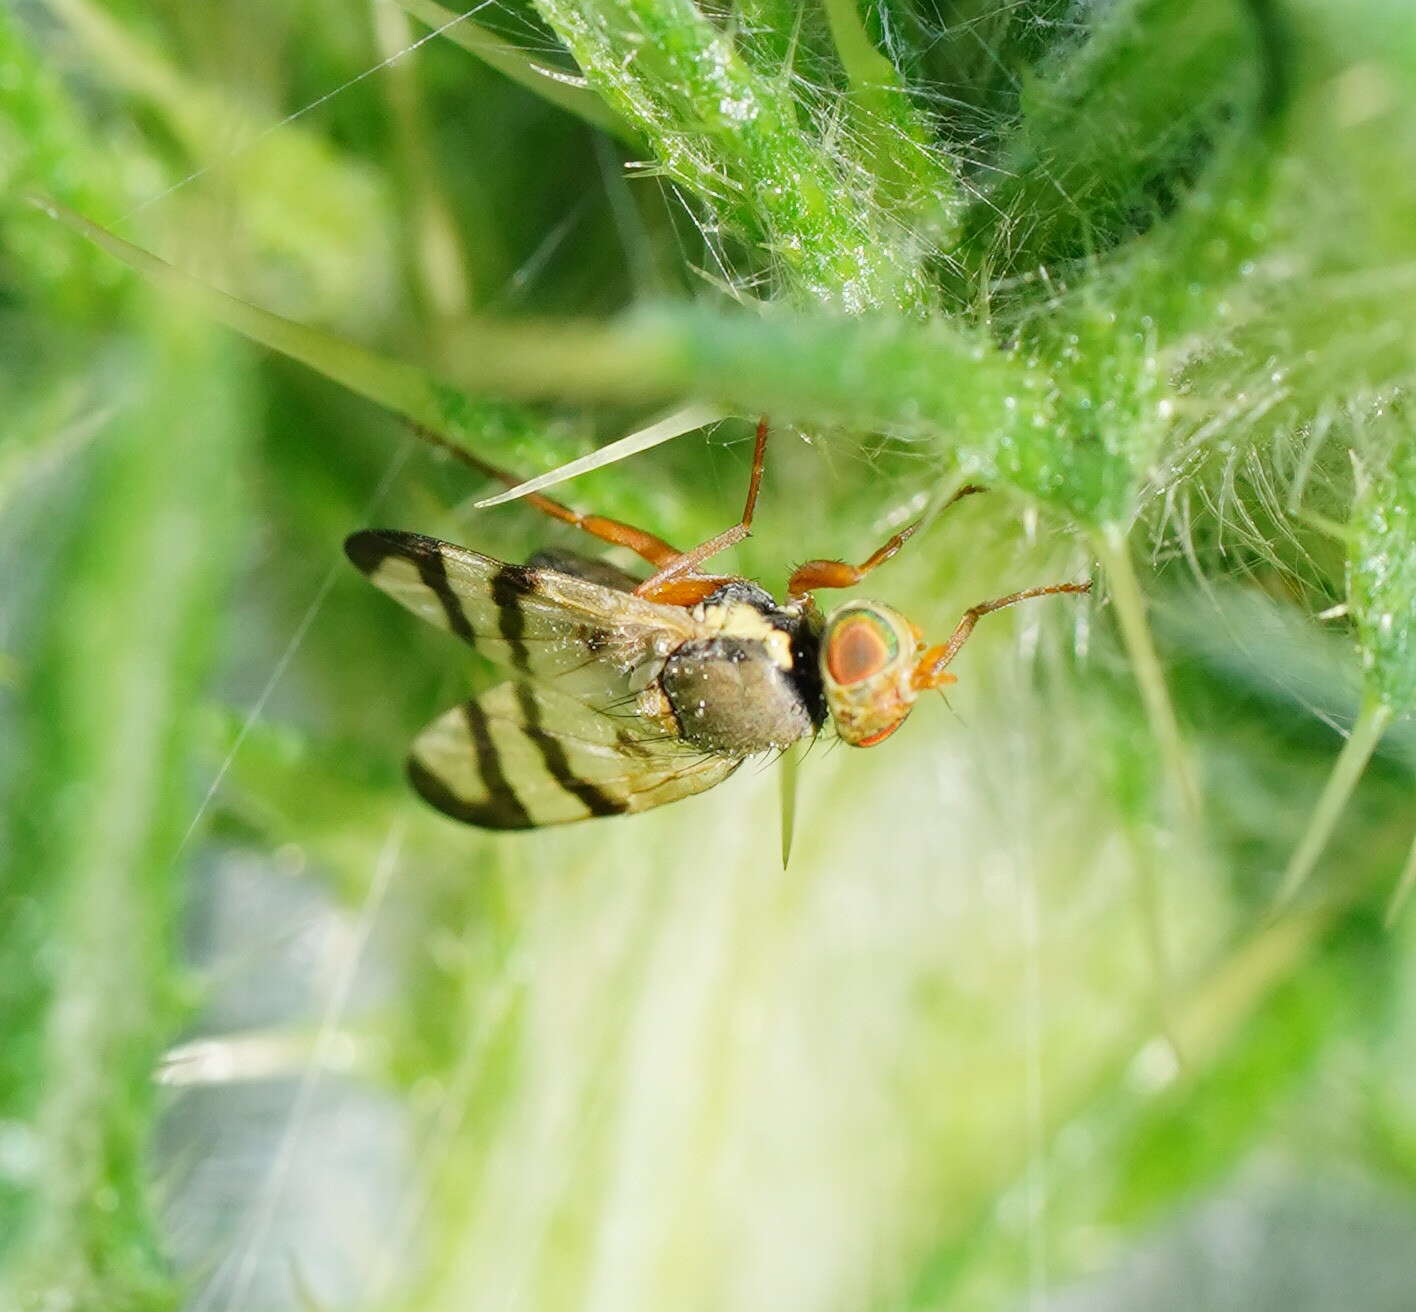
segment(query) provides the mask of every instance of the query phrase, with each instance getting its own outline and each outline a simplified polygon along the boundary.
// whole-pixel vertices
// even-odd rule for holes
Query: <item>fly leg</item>
[[[834,559],[815,559],[807,561],[794,570],[788,582],[788,599],[803,598],[821,588],[845,588],[857,583],[873,570],[897,553],[904,544],[917,530],[923,521],[918,520],[899,531],[868,558],[858,566]],[[986,491],[984,487],[967,483],[955,492],[943,508],[947,508],[964,497]]]
[[[655,535],[608,517],[583,514],[539,493],[530,493],[521,499],[548,516],[581,529],[599,540],[629,549],[650,564],[661,569],[686,554]],[[410,422],[410,427],[419,438],[440,449],[482,474],[514,487],[522,480],[474,455],[464,448],[422,425]]]
[[[911,679],[913,686],[920,690],[936,688],[953,681],[953,676],[946,672],[947,667],[971,634],[979,618],[986,614],[1008,607],[1025,600],[1043,596],[1067,593],[1085,594],[1091,591],[1091,582],[1083,583],[1065,583],[1031,588],[977,605],[966,611],[946,643],[926,650],[920,658]]]
[[[762,478],[769,427],[765,416],[757,425],[753,459],[745,505],[739,522],[688,551],[674,554],[669,560],[652,562],[660,566],[657,572],[636,588],[636,594],[654,600],[686,605],[707,596],[732,576],[708,578],[696,575],[696,568],[708,559],[749,536]]]

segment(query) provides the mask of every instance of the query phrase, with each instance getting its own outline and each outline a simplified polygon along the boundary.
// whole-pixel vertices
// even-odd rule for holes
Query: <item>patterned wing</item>
[[[699,631],[684,609],[650,602],[617,588],[549,568],[508,564],[429,537],[390,530],[371,530],[355,533],[344,543],[347,556],[374,584],[422,618],[453,633],[523,678],[553,679],[568,690],[608,698],[625,693],[633,669],[667,653]]]
[[[640,812],[710,788],[734,772],[740,759],[697,752],[675,737],[653,737],[649,721],[607,714],[542,684],[511,680],[446,712],[416,738],[407,764],[411,781],[427,802],[457,820],[490,829],[526,829],[601,816]]]

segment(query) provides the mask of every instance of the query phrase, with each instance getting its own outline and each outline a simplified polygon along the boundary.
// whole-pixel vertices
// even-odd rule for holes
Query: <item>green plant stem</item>
[[[956,236],[959,196],[955,177],[943,161],[939,148],[907,95],[904,79],[889,59],[875,47],[863,23],[855,0],[825,0],[824,9],[837,55],[851,85],[853,117],[862,139],[858,153],[865,157],[881,198],[902,216],[928,212],[935,220],[941,245],[951,245]]]
[[[884,308],[920,312],[934,300],[921,269],[920,251],[906,240],[896,220],[870,201],[871,182],[840,159],[840,151],[819,139],[804,122],[789,79],[770,80],[741,56],[728,36],[689,0],[538,0],[537,9],[565,43],[595,89],[641,133],[665,174],[695,195],[715,227],[729,229],[768,255],[784,289],[797,300],[853,311]]]
[[[194,302],[218,322],[329,377],[352,390],[429,426],[440,426],[447,416],[427,375],[413,365],[383,357],[350,342],[256,307],[207,285],[139,247],[120,238],[87,219],[43,197],[33,197],[35,204],[170,293]]]
[[[1173,793],[1190,823],[1199,825],[1203,808],[1145,612],[1145,601],[1134,570],[1125,534],[1118,526],[1108,526],[1095,536],[1095,545],[1106,574],[1120,630]]]
[[[1391,897],[1384,919],[1385,926],[1390,929],[1394,924],[1412,890],[1416,885],[1416,838],[1414,838],[1405,866]]]
[[[861,21],[855,0],[825,0],[824,9],[839,58],[855,92],[869,91],[883,86],[896,87],[900,84],[899,76],[891,62],[875,48]]]
[[[1292,902],[1310,875],[1327,844],[1373,752],[1393,717],[1391,707],[1370,696],[1364,702],[1345,744],[1321,793],[1308,825],[1293,852],[1274,902],[1274,910],[1280,910]]]
[[[470,393],[481,391],[528,399],[551,397],[596,401],[706,401],[733,413],[758,414],[886,431],[902,438],[934,443],[991,478],[1004,475],[993,458],[1004,450],[1013,455],[1053,441],[1048,380],[1043,372],[992,346],[982,333],[939,319],[924,324],[904,315],[862,316],[728,312],[700,306],[650,308],[610,323],[507,324],[472,319],[448,339],[450,382],[412,365],[256,307],[209,286],[52,201],[35,197],[35,204],[167,290],[194,301],[221,323],[326,375],[354,391],[432,428],[444,429],[457,413],[480,404]]]

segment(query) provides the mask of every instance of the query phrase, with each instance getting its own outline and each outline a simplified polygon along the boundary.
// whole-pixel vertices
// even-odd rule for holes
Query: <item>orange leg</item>
[[[953,680],[953,676],[946,673],[946,668],[971,634],[978,620],[981,616],[1031,598],[1064,593],[1088,593],[1091,589],[1091,582],[1079,584],[1067,583],[1031,588],[974,606],[964,613],[954,632],[946,643],[929,649],[922,654],[912,677],[913,686],[920,690],[938,687]]]
[[[735,576],[709,575],[692,575],[669,578],[658,586],[650,599],[666,605],[691,607],[701,602],[725,585],[734,581]]]
[[[749,486],[741,519],[738,523],[686,552],[678,553],[670,560],[653,562],[660,566],[659,570],[635,589],[636,594],[654,600],[663,600],[683,592],[684,586],[698,581],[691,577],[699,565],[713,556],[746,538],[749,534],[762,478],[768,434],[768,420],[764,417],[758,422]],[[715,587],[725,580],[715,580]],[[677,601],[670,604],[693,604]]]
[[[845,588],[857,583],[873,570],[897,553],[904,544],[919,528],[922,521],[916,521],[897,533],[860,565],[855,566],[839,560],[815,559],[805,562],[794,570],[788,582],[788,599],[802,598],[821,588]],[[945,509],[964,497],[985,491],[982,486],[969,484],[960,488],[945,505]]]
[[[667,542],[649,533],[617,520],[595,515],[585,515],[539,493],[529,493],[522,500],[553,518],[574,526],[605,542],[628,548],[650,564],[661,568],[679,559],[684,554]],[[483,474],[513,486],[523,480],[480,459],[465,449],[424,426],[409,421],[409,425],[416,435],[431,445],[447,452],[463,463]]]

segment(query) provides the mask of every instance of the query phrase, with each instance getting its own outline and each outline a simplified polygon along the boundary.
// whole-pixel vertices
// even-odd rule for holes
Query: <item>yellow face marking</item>
[[[700,607],[694,617],[716,634],[759,642],[765,647],[773,663],[782,670],[790,670],[793,664],[789,634],[774,626],[752,605],[738,602],[729,604]]]

